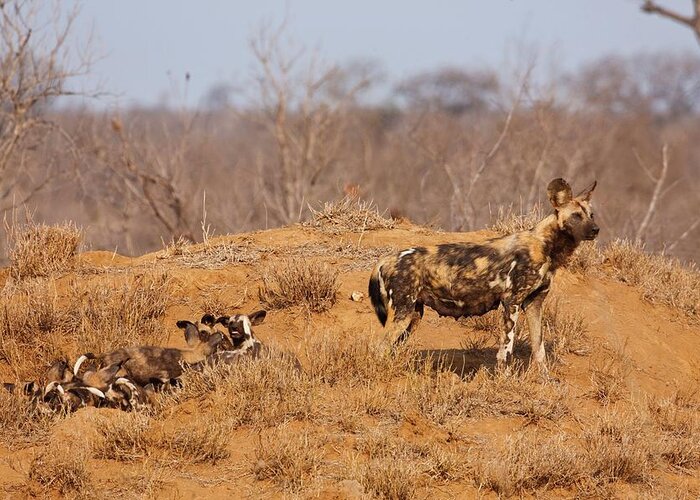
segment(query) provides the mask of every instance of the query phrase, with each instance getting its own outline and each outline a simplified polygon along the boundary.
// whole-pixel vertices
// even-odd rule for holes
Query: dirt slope
[[[341,272],[339,300],[329,312],[310,316],[299,309],[271,311],[265,323],[255,329],[260,340],[296,351],[303,362],[316,337],[326,332],[340,336],[355,336],[358,343],[365,338],[383,338],[383,333],[367,299],[355,303],[348,298],[353,291],[366,292],[368,275],[375,258],[370,249],[377,248],[377,254],[390,249],[443,242],[474,241],[492,236],[490,232],[446,233],[403,224],[397,229],[356,234],[331,235],[299,226],[214,238],[205,248],[233,245],[255,255],[241,264],[209,258],[203,267],[192,267],[186,256],[169,255],[163,251],[131,259],[108,252],[86,252],[79,257],[82,265],[100,269],[102,276],[137,270],[163,269],[173,277],[177,286],[163,321],[171,346],[184,346],[180,331],[175,326],[176,320],[201,316],[203,290],[219,290],[221,303],[236,305],[237,311],[250,312],[260,307],[257,292],[261,269],[291,254],[329,263]],[[665,397],[699,377],[700,327],[672,308],[647,303],[636,289],[604,277],[600,272],[588,277],[563,270],[556,276],[552,296],[558,300],[558,307],[580,314],[587,328],[591,352],[589,356],[567,355],[555,375],[569,390],[571,407],[582,414],[597,414],[602,406],[590,396],[592,368],[617,355],[629,370],[624,381],[632,400],[652,396]],[[268,481],[257,481],[247,470],[257,444],[272,429],[239,428],[230,434],[230,456],[219,465],[191,465],[170,469],[165,465],[157,490],[135,493],[127,488],[126,496],[153,494],[165,498],[284,497],[288,494]],[[495,344],[473,352],[464,350],[475,331],[449,318],[441,318],[428,310],[420,327],[409,342],[419,351],[445,354],[457,373],[494,365]],[[47,491],[25,477],[32,458],[47,445],[15,450],[0,447],[0,485],[8,496],[44,495]],[[419,415],[407,415],[397,425],[394,432],[409,443],[449,442],[449,432]],[[95,416],[112,414],[115,410],[85,409],[65,419],[50,437],[51,443],[74,439],[85,440],[96,424]],[[471,419],[468,432],[475,439],[485,436],[505,437],[527,424],[520,417],[505,416]],[[95,476],[138,476],[143,465],[91,458],[88,467]],[[470,497],[478,494],[478,489],[467,479],[437,487],[421,487],[419,497]],[[330,498],[353,498],[359,485],[335,478],[324,481],[308,495]],[[206,400],[182,403],[164,419],[176,427],[206,409]],[[324,448],[327,460],[355,438],[327,425],[320,427],[338,438]],[[662,482],[679,483],[690,494],[699,492],[697,473],[665,477],[661,472]],[[623,484],[612,490],[618,497],[643,491]],[[550,494],[570,496],[571,490],[550,490]],[[0,365],[0,376],[11,373],[6,365]],[[189,255],[205,246],[188,248]]]

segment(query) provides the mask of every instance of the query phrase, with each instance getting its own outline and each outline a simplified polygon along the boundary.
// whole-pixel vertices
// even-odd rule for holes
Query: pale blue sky
[[[288,33],[303,44],[318,48],[327,60],[340,63],[355,59],[369,58],[381,63],[388,78],[395,81],[416,72],[446,65],[501,67],[518,62],[518,46],[536,46],[543,55],[543,59],[569,69],[600,56],[613,53],[628,54],[648,50],[696,51],[700,58],[700,48],[689,30],[663,19],[641,13],[636,0],[517,0],[407,1],[355,0],[351,1],[289,0],[226,1],[222,0],[93,0],[84,2],[78,32],[87,33],[92,26],[102,58],[92,71],[109,91],[119,94],[118,98],[105,98],[103,104],[126,106],[134,103],[155,104],[171,87],[171,79],[182,83],[185,71],[191,74],[188,104],[194,104],[215,83],[225,81],[242,84],[250,74],[251,60],[248,43],[251,33],[265,20],[280,21],[288,11]],[[668,0],[665,4],[683,11],[688,10],[690,1]]]

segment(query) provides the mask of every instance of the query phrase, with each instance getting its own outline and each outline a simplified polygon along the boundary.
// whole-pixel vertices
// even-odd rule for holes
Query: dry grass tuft
[[[583,437],[588,475],[598,483],[609,483],[617,481],[632,483],[648,482],[654,465],[654,455],[653,442],[642,429],[643,420],[641,415],[627,412],[613,412],[603,414],[596,423]]]
[[[259,297],[262,304],[271,309],[281,309],[298,306],[302,306],[310,312],[318,313],[327,311],[335,304],[339,288],[338,271],[328,265],[302,259],[294,258],[270,266],[262,273],[262,283],[259,289]]]
[[[310,207],[311,215],[311,220],[304,223],[305,226],[310,227],[333,234],[339,234],[347,232],[361,232],[369,230],[386,229],[393,229],[396,224],[394,220],[384,217],[373,202],[361,200],[355,196],[347,196],[338,201],[326,202],[320,210],[316,210]]]
[[[218,245],[214,244],[200,245],[195,248],[191,245],[183,247],[176,253],[167,249],[163,254],[163,258],[168,258],[173,257],[179,263],[184,266],[189,268],[210,269],[221,269],[226,266],[233,264],[251,264],[259,261],[262,253],[266,251],[264,248],[256,248],[249,244],[240,245],[228,243]]]
[[[542,326],[545,341],[549,344],[547,350],[557,362],[561,363],[564,355],[572,354],[580,356],[586,356],[591,354],[591,341],[588,335],[588,330],[583,316],[554,300],[544,308]]]
[[[602,359],[591,363],[590,375],[593,388],[591,394],[600,404],[605,405],[615,402],[625,397],[628,393],[626,384],[627,378],[631,371],[631,362],[624,352],[624,349],[619,351],[608,353]]]
[[[147,457],[149,448],[152,444],[147,435],[152,420],[147,415],[138,413],[126,413],[118,412],[99,426],[96,427],[100,435],[100,439],[95,445],[93,451],[95,458],[127,462],[140,461]]]
[[[392,457],[382,457],[370,461],[369,463],[358,465],[354,474],[364,489],[379,498],[395,500],[407,500],[415,498],[417,491],[421,484],[421,476],[420,471],[414,462],[398,460]]]
[[[11,263],[10,270],[11,276],[18,280],[29,278],[44,277],[71,271],[75,267],[77,251],[82,238],[82,230],[78,228],[71,222],[52,226],[44,224],[37,224],[30,219],[24,224],[20,225],[16,224],[6,225],[9,247],[8,256]]]
[[[470,475],[481,488],[486,487],[505,497],[520,494],[527,490],[557,488],[569,488],[575,485],[585,473],[580,454],[568,441],[566,437],[560,434],[550,437],[543,437],[540,431],[535,430],[506,438],[505,446],[501,449],[493,443],[482,449],[476,460]]]
[[[311,257],[327,257],[331,256],[351,260],[351,264],[342,265],[343,270],[351,271],[360,270],[370,270],[376,263],[378,259],[384,256],[398,251],[397,247],[390,246],[370,247],[348,242],[343,242],[336,244],[331,244],[316,242],[311,242],[284,250],[286,255],[292,255],[306,258]]]
[[[637,244],[624,240],[618,240],[608,245],[603,251],[603,256],[606,262],[610,265],[613,276],[619,280],[641,289],[643,296],[649,301],[662,303],[680,310],[690,316],[697,318],[700,314],[700,272],[695,265],[685,265],[676,259],[667,256],[645,253],[643,245]]]
[[[386,343],[376,340],[361,332],[349,332],[341,337],[328,333],[323,333],[311,339],[307,339],[304,346],[306,356],[308,360],[307,372],[311,378],[325,384],[333,386],[341,382],[353,385],[373,382],[388,381],[410,371],[411,362],[413,355],[411,351],[406,349],[395,352]]]
[[[602,262],[603,257],[596,241],[582,241],[566,265],[567,269],[573,272],[584,274],[594,268],[598,268]]]
[[[36,455],[32,461],[28,473],[29,479],[36,481],[44,487],[57,490],[62,494],[81,495],[86,493],[94,485],[87,467],[87,461],[90,455],[88,446],[84,443],[67,445],[63,442],[61,445],[51,446]]]
[[[60,415],[46,411],[32,404],[21,393],[22,389],[21,385],[15,388],[15,393],[11,394],[4,389],[0,389],[0,427],[1,431],[0,436],[3,444],[9,447],[22,446],[40,443],[46,439],[51,429],[60,420]]]
[[[98,280],[82,283],[75,283],[71,288],[69,312],[71,316],[71,330],[76,341],[81,349],[96,352],[105,352],[128,345],[155,345],[162,344],[166,338],[167,330],[163,328],[162,319],[171,300],[172,290],[172,279],[166,274],[139,274],[123,277],[120,281],[112,277],[106,282]]]
[[[178,392],[163,398],[162,406],[166,408],[172,404],[172,399],[185,400],[209,395],[212,406],[212,413],[218,420],[230,422],[232,426],[249,425],[262,427],[279,425],[293,419],[301,420],[309,418],[315,393],[313,383],[299,371],[292,358],[273,351],[255,362],[245,362],[232,366],[222,365],[212,368],[205,368],[203,372],[188,372],[183,378],[184,388]]]
[[[507,209],[504,207],[500,207],[495,220],[490,229],[496,232],[500,235],[506,235],[521,231],[529,230],[535,226],[538,222],[544,218],[544,212],[540,204],[536,204],[530,211],[526,213],[514,211],[512,206]]]
[[[700,468],[700,417],[698,412],[700,405],[695,401],[691,402],[678,394],[672,397],[663,399],[657,398],[651,398],[648,402],[648,409],[654,426],[659,433],[657,437],[658,445],[658,452],[663,460],[672,466],[683,470]]]
[[[187,427],[179,430],[172,436],[165,439],[161,444],[169,453],[174,455],[180,460],[196,463],[206,463],[215,465],[219,461],[227,458],[230,454],[227,448],[229,443],[232,426],[227,422],[221,422],[212,417],[192,417]]]
[[[257,480],[269,480],[285,490],[296,492],[301,490],[317,475],[322,463],[321,444],[317,438],[311,437],[306,431],[300,434],[292,433],[284,428],[275,431],[273,435],[266,438],[261,438],[258,446],[255,451],[251,472]]]

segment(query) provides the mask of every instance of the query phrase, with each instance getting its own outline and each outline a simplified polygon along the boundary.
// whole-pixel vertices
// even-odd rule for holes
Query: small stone
[[[351,294],[350,298],[352,301],[359,302],[363,300],[364,296],[363,292],[355,291]]]

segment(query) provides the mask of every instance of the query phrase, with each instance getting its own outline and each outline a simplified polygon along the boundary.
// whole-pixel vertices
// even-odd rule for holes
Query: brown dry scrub
[[[486,487],[504,496],[521,495],[527,491],[557,488],[573,488],[583,495],[599,495],[605,486],[615,482],[636,483],[648,483],[657,459],[653,444],[653,437],[641,433],[639,416],[633,413],[606,413],[587,430],[579,435],[559,432],[550,436],[545,435],[539,430],[525,431],[507,439],[502,447],[492,441],[482,446],[476,458],[470,466],[470,475],[479,487]]]
[[[34,378],[58,358],[88,351],[103,352],[127,345],[162,343],[168,330],[163,328],[162,318],[171,299],[171,279],[165,274],[140,274],[62,283],[40,278],[9,284],[0,293],[0,357],[8,362],[17,379]]]
[[[303,420],[309,418],[312,411],[312,402],[315,394],[313,384],[298,371],[291,358],[273,353],[253,362],[242,362],[233,366],[222,365],[212,368],[207,367],[201,372],[187,372],[183,378],[184,389],[171,395],[163,396],[160,406],[164,409],[172,405],[173,399],[177,401],[208,396],[211,402],[213,414],[216,420],[229,423],[234,426],[249,425],[261,427],[278,425],[290,420]]]
[[[300,434],[292,433],[283,426],[266,438],[261,437],[252,460],[251,472],[257,480],[269,480],[284,490],[297,491],[303,490],[312,479],[317,475],[322,464],[322,454],[320,448],[323,444],[323,440],[306,432]]]
[[[93,448],[93,453],[95,458],[126,462],[141,461],[149,455],[149,449],[153,444],[148,434],[151,424],[151,420],[147,415],[139,413],[126,413],[118,412],[109,419],[104,419],[97,428],[99,437]]]
[[[81,495],[86,493],[94,483],[87,466],[87,461],[89,457],[89,447],[83,444],[75,444],[67,445],[62,442],[60,446],[51,446],[37,454],[31,462],[28,475],[29,479],[37,482],[45,488],[58,490],[62,495]]]
[[[700,272],[695,265],[685,265],[676,259],[667,256],[650,254],[644,251],[644,246],[623,240],[618,240],[608,245],[603,251],[603,257],[610,267],[612,275],[617,279],[640,289],[644,298],[652,302],[659,302],[678,309],[690,316],[697,318],[700,314]]]
[[[70,287],[69,310],[71,325],[69,331],[81,349],[96,352],[106,352],[123,346],[144,344],[155,345],[161,344],[166,339],[168,328],[163,328],[162,319],[171,300],[172,290],[172,281],[167,274],[137,274],[118,279],[113,277],[106,282],[98,280],[82,283],[72,283]]]
[[[60,415],[43,411],[32,404],[21,393],[22,387],[15,387],[15,393],[11,394],[4,389],[0,390],[0,430],[1,428],[0,438],[5,446],[12,448],[41,443],[46,439],[51,429],[60,419]]]
[[[29,278],[50,276],[56,273],[70,272],[74,268],[76,254],[82,238],[82,231],[71,222],[53,226],[35,223],[30,219],[24,224],[18,224],[6,225],[9,243],[8,256],[11,263],[10,270],[11,276],[18,280]]]
[[[159,443],[160,446],[167,450],[169,455],[179,461],[195,463],[206,463],[214,465],[218,462],[228,457],[230,453],[227,448],[230,440],[230,433],[233,427],[227,422],[222,422],[209,417],[197,416],[190,417],[185,427],[179,430]]]
[[[537,203],[529,212],[518,212],[513,210],[512,206],[507,209],[503,207],[499,207],[495,220],[489,228],[502,236],[511,234],[517,232],[532,229],[539,221],[543,219],[545,215],[542,206]]]
[[[281,309],[298,306],[306,308],[309,312],[318,313],[327,311],[335,304],[339,288],[338,271],[325,264],[296,258],[283,261],[269,266],[262,272],[262,283],[259,289],[259,297],[262,304],[271,309]]]
[[[312,227],[321,231],[333,234],[341,234],[347,232],[361,232],[369,230],[386,229],[392,229],[396,225],[394,220],[384,217],[373,202],[361,200],[355,196],[347,196],[338,201],[326,202],[319,211],[309,207],[311,214],[311,220],[304,223],[305,226]]]

